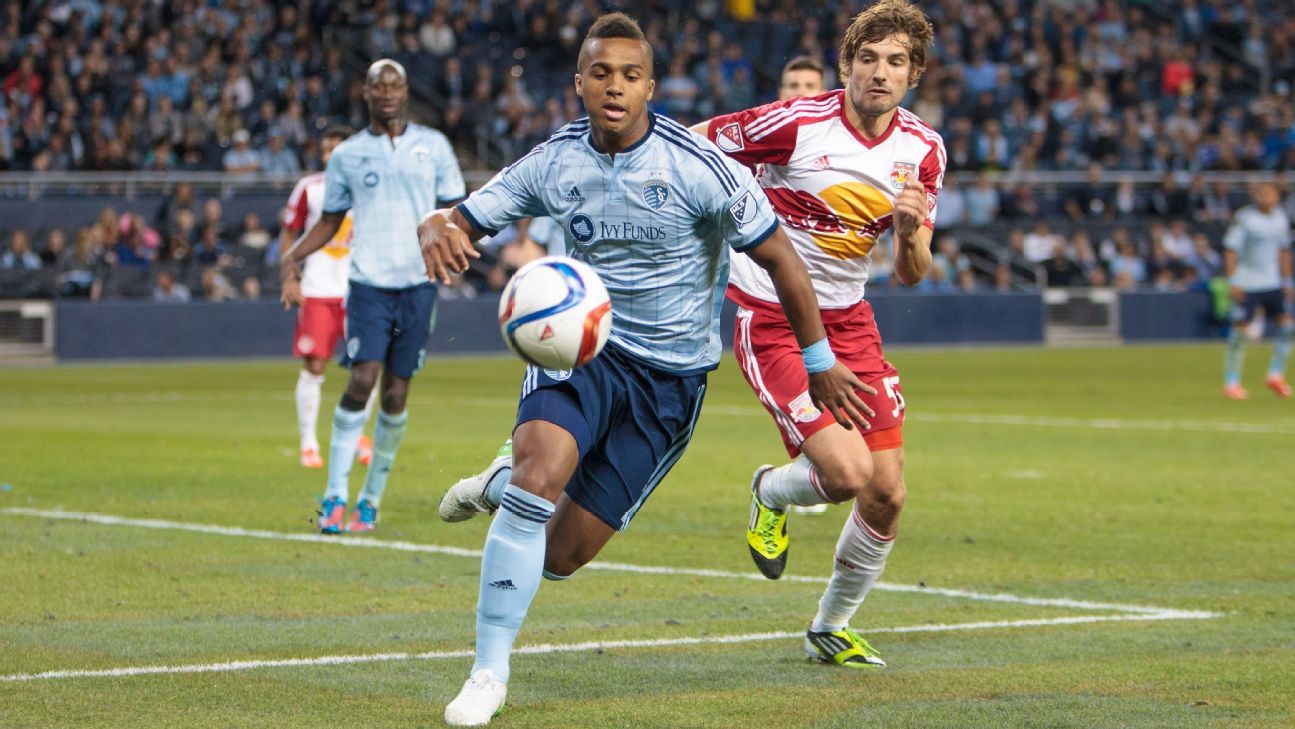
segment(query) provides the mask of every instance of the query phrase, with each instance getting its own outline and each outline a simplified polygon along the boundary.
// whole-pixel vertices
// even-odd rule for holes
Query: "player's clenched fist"
[[[451,275],[463,274],[468,268],[470,258],[479,258],[480,254],[474,247],[463,229],[450,220],[450,212],[445,210],[437,210],[425,216],[418,226],[419,243],[426,266],[429,279],[437,280],[446,285],[451,284]]]
[[[926,219],[928,214],[927,197],[925,188],[915,175],[910,175],[903,189],[895,200],[893,217],[895,234],[902,238],[909,238]]]

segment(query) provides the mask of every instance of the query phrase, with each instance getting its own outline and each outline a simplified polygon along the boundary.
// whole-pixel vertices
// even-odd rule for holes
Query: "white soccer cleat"
[[[507,685],[498,679],[491,669],[481,669],[471,675],[456,698],[446,706],[444,717],[446,724],[453,726],[486,726],[491,719],[502,711],[507,692]]]
[[[512,461],[512,441],[508,440],[485,471],[457,482],[441,499],[438,510],[443,522],[459,522],[467,520],[481,513],[493,513],[497,507],[489,503],[486,496],[488,484],[502,468],[511,467]]]

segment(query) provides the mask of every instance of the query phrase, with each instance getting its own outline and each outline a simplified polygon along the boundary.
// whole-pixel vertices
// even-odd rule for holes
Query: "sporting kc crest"
[[[643,198],[646,204],[654,210],[659,210],[668,201],[670,194],[670,189],[663,180],[653,179],[645,183],[643,187]]]

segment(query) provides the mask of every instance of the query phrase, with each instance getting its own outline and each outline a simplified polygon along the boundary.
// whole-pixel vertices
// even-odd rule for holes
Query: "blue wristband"
[[[802,350],[804,365],[807,373],[812,374],[826,371],[832,368],[836,362],[836,358],[830,347],[828,339],[825,337]]]

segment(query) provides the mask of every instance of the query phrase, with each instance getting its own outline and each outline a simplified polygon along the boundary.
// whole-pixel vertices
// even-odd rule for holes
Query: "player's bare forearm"
[[[749,252],[750,258],[769,273],[778,296],[800,346],[804,348],[824,338],[827,334],[822,323],[816,294],[803,261],[795,251],[784,230],[779,226],[767,240]]]
[[[1290,250],[1284,250],[1279,252],[1279,265],[1281,276],[1284,282],[1289,281],[1292,277],[1292,259]]]
[[[480,258],[480,254],[471,242],[485,234],[474,226],[456,207],[435,210],[425,216],[418,225],[418,237],[429,279],[436,280],[447,285],[451,283],[451,275],[464,273],[468,267],[470,258]]]
[[[1230,281],[1235,274],[1237,263],[1237,254],[1229,249],[1225,249],[1223,256],[1223,272],[1226,279]]]
[[[895,238],[894,269],[897,278],[905,285],[914,286],[921,282],[929,271],[933,261],[931,250],[932,231],[924,225],[919,225],[913,233],[903,240],[897,231]]]
[[[299,264],[308,256],[324,247],[336,234],[340,228],[345,217],[344,213],[324,213],[308,231],[305,235],[285,250],[281,256],[281,269],[285,276],[289,273],[296,274],[299,269]]]

